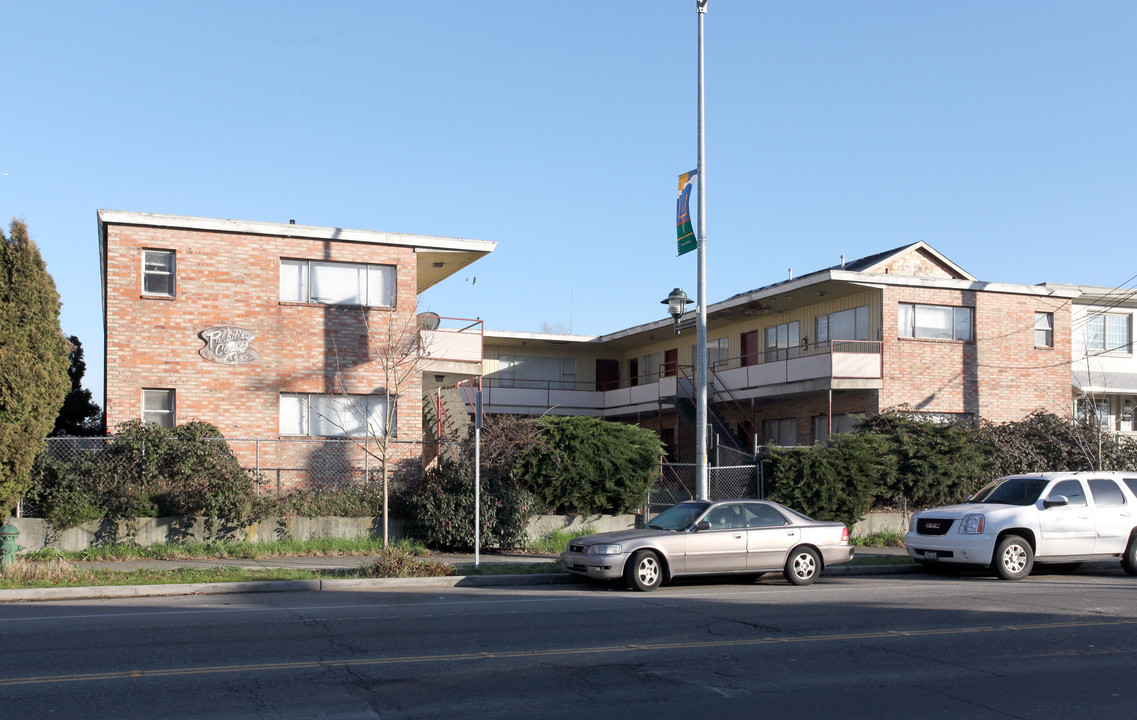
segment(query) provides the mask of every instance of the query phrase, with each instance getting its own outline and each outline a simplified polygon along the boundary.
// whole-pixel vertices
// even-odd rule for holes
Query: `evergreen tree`
[[[59,294],[35,243],[30,239],[25,222],[13,218],[8,237],[0,229],[0,515],[10,512],[30,486],[30,470],[36,456],[43,448],[43,441],[53,426],[68,389],[69,346],[61,331],[59,320],[60,304]]]
[[[71,388],[56,419],[52,435],[89,436],[102,434],[102,415],[100,406],[93,402],[91,392],[81,386],[86,367],[82,345],[77,336],[70,336],[68,340],[71,346],[69,358],[70,364],[68,372],[71,384]]]

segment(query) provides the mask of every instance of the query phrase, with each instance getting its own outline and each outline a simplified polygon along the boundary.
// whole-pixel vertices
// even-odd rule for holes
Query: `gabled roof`
[[[920,273],[897,272],[896,268],[904,264],[905,259],[917,256],[938,267],[944,275],[950,278],[975,282],[976,278],[923,241],[920,241],[850,261],[844,262],[799,276],[731,296],[728,300],[754,294],[792,282],[797,282],[838,271],[863,273],[867,274],[916,275]]]

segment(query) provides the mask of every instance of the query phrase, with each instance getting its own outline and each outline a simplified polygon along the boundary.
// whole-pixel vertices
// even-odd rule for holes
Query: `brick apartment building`
[[[408,442],[422,438],[423,364],[401,382],[396,395],[385,377],[378,339],[418,334],[417,295],[493,250],[493,242],[274,223],[237,221],[102,210],[98,212],[105,337],[105,411],[108,430],[127,420],[144,419],[170,426],[195,419],[215,424],[228,439],[298,439],[366,433],[365,423],[382,429],[389,403],[394,403],[395,439]],[[437,352],[430,377],[454,381],[480,374],[480,345],[453,363]],[[283,465],[303,465],[304,443],[273,443],[271,453],[292,455]],[[413,469],[420,446],[407,442],[398,460]],[[261,455],[271,450],[258,447],[258,463],[270,461]]]
[[[424,407],[443,409],[443,389],[462,379],[482,377],[486,413],[593,415],[642,425],[657,430],[676,460],[692,458],[695,333],[691,315],[674,328],[669,318],[596,337],[503,331],[447,333],[417,316],[416,295],[493,250],[491,242],[280,224],[99,211],[105,317],[107,427],[139,417],[170,425],[197,418],[217,425],[227,438],[268,439],[296,454],[304,439],[343,436],[345,425],[367,423],[396,403],[397,439],[416,440],[436,433],[440,415],[424,423]],[[916,243],[735,295],[708,308],[709,416],[717,439],[746,450],[757,444],[805,445],[854,427],[858,416],[900,406],[932,418],[1010,421],[1039,409],[1066,415],[1073,413],[1072,307],[1085,288],[1057,285],[1020,285],[981,281],[925,243]],[[374,346],[367,343],[366,319],[418,332],[424,343],[415,372],[394,398],[385,387]],[[1117,398],[1118,417],[1132,418],[1132,396]],[[406,470],[417,470],[423,459],[418,449],[405,451]],[[451,417],[472,411],[451,393]],[[1127,343],[1118,353],[1132,360],[1131,318]]]
[[[710,423],[718,439],[745,449],[757,444],[806,445],[855,426],[857,416],[902,406],[931,418],[1002,421],[1017,420],[1038,409],[1065,415],[1071,414],[1071,301],[1080,291],[1069,287],[982,282],[924,243],[916,243],[739,294],[708,308],[708,340]],[[679,461],[692,458],[695,334],[693,317],[688,316],[675,334],[668,319],[596,337],[486,331],[485,411],[527,414],[585,414],[633,422],[656,429]]]

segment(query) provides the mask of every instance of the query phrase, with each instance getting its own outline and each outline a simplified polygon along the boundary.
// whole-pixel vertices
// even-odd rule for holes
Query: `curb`
[[[587,583],[587,579],[565,573],[551,574],[485,575],[402,578],[251,581],[225,583],[194,583],[178,584],[105,586],[0,590],[0,603],[28,602],[60,600],[119,599],[123,598],[254,593],[377,590],[395,588],[498,587]],[[914,565],[873,565],[829,568],[822,572],[823,576],[883,575],[921,572],[924,568]]]

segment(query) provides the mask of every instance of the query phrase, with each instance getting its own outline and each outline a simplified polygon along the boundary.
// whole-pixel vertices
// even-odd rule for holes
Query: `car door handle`
[[[740,539],[743,537],[742,534],[736,534],[732,537],[735,539]]]

